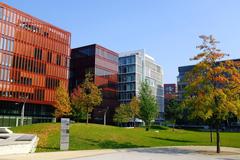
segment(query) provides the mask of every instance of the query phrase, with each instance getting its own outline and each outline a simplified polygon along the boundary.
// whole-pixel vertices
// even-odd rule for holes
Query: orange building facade
[[[26,117],[30,117],[28,121],[33,122],[31,123],[37,122],[41,119],[51,118],[54,110],[52,106],[54,101],[55,90],[60,84],[68,88],[69,63],[70,57],[70,46],[71,34],[50,24],[40,20],[0,2],[0,81],[0,126],[6,124],[6,117],[18,117],[23,103],[26,99],[26,108],[25,113]],[[9,122],[13,125],[17,121],[13,118],[10,118]]]

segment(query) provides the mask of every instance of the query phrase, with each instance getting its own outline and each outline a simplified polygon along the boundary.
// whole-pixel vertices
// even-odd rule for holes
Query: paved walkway
[[[223,152],[220,154],[215,154],[215,147],[207,146],[180,146],[178,147],[167,147],[149,148],[127,149],[111,150],[113,149],[107,150],[96,150],[78,151],[56,152],[42,153],[26,154],[16,155],[0,156],[0,160],[141,160],[182,160],[240,160],[240,149],[236,148],[223,147],[221,148]]]

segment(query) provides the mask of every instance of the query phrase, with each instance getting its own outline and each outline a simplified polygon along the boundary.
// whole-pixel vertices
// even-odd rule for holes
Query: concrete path
[[[167,147],[149,148],[127,149],[111,150],[113,149],[107,150],[97,150],[77,151],[57,152],[26,154],[17,155],[1,156],[0,160],[240,160],[240,149],[236,148],[223,147],[221,148],[223,152],[220,154],[215,154],[215,147],[207,146],[181,146],[177,147]]]

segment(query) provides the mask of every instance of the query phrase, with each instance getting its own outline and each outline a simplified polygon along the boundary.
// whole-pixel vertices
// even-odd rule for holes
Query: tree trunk
[[[87,111],[86,120],[86,124],[88,124],[88,116],[89,112],[88,114],[88,109],[87,107]]]
[[[216,139],[217,149],[217,153],[220,153],[220,139],[219,126],[219,122],[216,126],[216,137],[217,141]]]
[[[146,123],[146,131],[149,131],[150,127],[150,123]]]
[[[229,117],[227,120],[227,127],[230,128]]]
[[[210,142],[212,143],[213,138],[212,140],[213,137],[212,126],[213,125],[210,125]]]
[[[88,124],[88,114],[87,112],[86,120],[86,124]]]
[[[134,129],[136,124],[135,123],[135,117],[133,117],[133,125]]]
[[[173,124],[172,131],[175,131],[175,125],[176,121],[174,119]]]
[[[217,151],[215,152],[220,153],[220,136],[219,129],[221,122],[219,119],[215,119],[217,120],[215,121],[216,127],[216,139]],[[218,103],[219,104],[217,97],[215,95],[214,100],[215,98],[215,105],[217,109],[219,107]],[[217,115],[216,117],[217,118]]]

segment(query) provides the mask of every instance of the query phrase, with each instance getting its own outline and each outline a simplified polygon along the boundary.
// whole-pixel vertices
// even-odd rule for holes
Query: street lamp
[[[28,96],[24,96],[26,97],[22,97],[23,103],[22,109],[21,112],[21,126],[25,125],[24,124],[24,116],[25,108],[25,104],[28,98]]]

